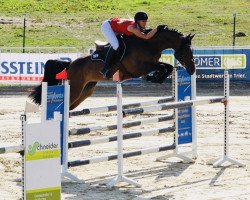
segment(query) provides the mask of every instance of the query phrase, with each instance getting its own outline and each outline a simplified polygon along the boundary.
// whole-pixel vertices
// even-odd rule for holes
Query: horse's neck
[[[152,43],[159,48],[159,51],[162,51],[166,49],[170,49],[170,48],[175,50],[175,51],[180,48],[182,42],[182,38],[176,34],[168,34],[162,35],[164,34],[157,34],[159,35],[155,35],[155,37],[151,38],[150,42]]]
[[[159,36],[156,35],[150,39],[148,40],[141,39],[135,36],[124,37],[124,42],[125,42],[127,46],[127,50],[136,48],[140,47],[141,51],[148,52],[146,53],[150,52],[151,54],[151,56],[155,56],[157,57],[160,55],[163,50],[172,48],[173,49],[176,51],[180,47],[181,43],[181,38],[176,35],[172,34],[170,34],[166,36],[158,35]]]

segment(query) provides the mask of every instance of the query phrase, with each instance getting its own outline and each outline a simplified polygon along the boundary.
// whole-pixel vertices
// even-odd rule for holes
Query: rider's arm
[[[137,28],[133,26],[128,26],[127,30],[128,28],[128,32],[129,31],[131,32],[138,37],[144,39],[148,39],[152,38],[157,31],[157,28],[153,29],[149,32],[147,34],[143,33]]]

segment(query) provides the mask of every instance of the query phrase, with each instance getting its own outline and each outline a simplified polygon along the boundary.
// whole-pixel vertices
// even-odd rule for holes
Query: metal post
[[[192,107],[192,158],[195,159],[196,159],[198,155],[197,150],[197,126],[196,121],[197,123],[196,114],[196,106]],[[196,100],[196,71],[191,77],[191,96],[192,100]]]
[[[62,167],[62,174],[67,174],[68,166],[68,133],[69,115],[69,86],[68,81],[63,81],[64,89],[64,110],[63,119],[64,123],[63,130],[63,154],[62,158],[63,162]]]
[[[122,89],[120,81],[118,84],[117,82],[117,129],[118,137],[117,135],[118,143],[117,141],[118,147],[118,177],[121,178],[122,178],[123,174],[123,133],[123,125],[122,127],[123,122],[122,105]]]
[[[219,159],[214,162],[213,166],[216,167],[222,166],[223,163],[228,162],[237,165],[241,167],[245,166],[245,165],[229,157],[229,151],[228,147],[229,143],[229,94],[230,80],[229,73],[228,69],[225,69],[224,72],[224,97],[226,98],[226,102],[225,100],[224,104],[224,142],[223,157]]]
[[[25,178],[26,174],[25,169],[25,148],[24,151],[22,155],[22,198],[23,200],[26,199],[26,195],[25,190],[26,187],[25,182]],[[22,142],[22,146],[25,147],[25,130],[26,120],[27,122],[26,114],[22,114],[20,118],[22,125],[21,132],[22,136],[21,134]]]
[[[233,46],[235,46],[235,41],[236,27],[236,13],[234,13],[233,16]]]
[[[25,37],[26,31],[26,18],[24,14],[23,25],[23,53],[25,53],[25,40],[26,38],[25,39],[26,35]]]
[[[229,74],[227,69],[225,70],[224,71],[224,96],[226,99],[227,100],[225,104],[224,105],[224,120],[225,118],[224,123],[224,156],[227,156],[229,152],[228,151],[228,140],[229,124],[229,78],[230,80]]]
[[[174,151],[176,155],[179,153],[178,135],[178,108],[175,108],[174,110],[175,122],[174,120],[175,132],[174,141],[176,148]],[[178,74],[177,70],[179,69],[175,68],[174,75],[175,79],[174,80],[174,88],[173,88],[175,93],[174,97],[175,99],[176,104],[178,101]]]

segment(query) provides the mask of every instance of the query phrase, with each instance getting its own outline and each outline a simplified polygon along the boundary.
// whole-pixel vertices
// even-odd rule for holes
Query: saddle
[[[110,43],[99,41],[95,41],[96,49],[91,55],[91,60],[101,61],[105,62],[106,55],[110,47]],[[117,36],[119,43],[119,48],[118,48],[115,56],[114,57],[114,61],[111,63],[115,63],[122,60],[124,56],[126,51],[126,46],[123,37],[120,35]]]

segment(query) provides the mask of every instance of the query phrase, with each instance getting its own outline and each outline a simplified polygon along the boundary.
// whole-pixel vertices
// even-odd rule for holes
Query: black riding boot
[[[113,58],[116,51],[117,50],[115,50],[110,46],[109,50],[108,51],[106,56],[105,63],[104,67],[100,70],[102,71],[100,71],[104,78],[110,79],[111,77],[111,67],[110,65],[111,61]]]

